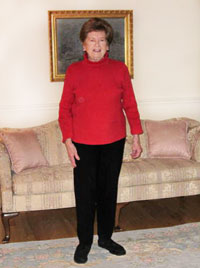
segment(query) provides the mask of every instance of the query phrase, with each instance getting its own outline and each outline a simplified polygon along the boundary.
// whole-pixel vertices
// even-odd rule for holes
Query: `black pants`
[[[115,216],[117,196],[118,180],[122,162],[125,139],[123,139],[116,142],[104,145],[86,145],[73,142],[77,150],[80,160],[76,162],[77,166],[74,170],[74,184],[76,204],[77,222],[77,235],[81,244],[91,245],[93,241],[93,233],[95,213],[97,209],[97,215],[98,233],[99,239],[110,239],[112,235],[115,221]]]

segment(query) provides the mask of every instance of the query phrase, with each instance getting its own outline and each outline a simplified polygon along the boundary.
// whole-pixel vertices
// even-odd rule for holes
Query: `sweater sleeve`
[[[137,104],[130,77],[128,69],[126,65],[124,65],[124,69],[123,88],[123,109],[124,109],[130,126],[131,134],[142,134],[143,132],[141,124],[140,117],[137,106]]]
[[[59,106],[59,119],[58,119],[62,134],[63,139],[62,140],[63,144],[65,142],[67,138],[72,138],[73,131],[72,128],[72,106],[74,101],[73,86],[73,79],[70,66],[69,66],[67,70],[65,78],[64,83],[63,91]]]

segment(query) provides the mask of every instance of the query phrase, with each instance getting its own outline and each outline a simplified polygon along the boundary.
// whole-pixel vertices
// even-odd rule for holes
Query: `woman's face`
[[[106,35],[104,31],[93,31],[88,33],[86,38],[84,42],[83,43],[83,47],[84,51],[86,51],[88,55],[88,59],[91,61],[97,62],[101,60],[104,56],[107,50],[109,49],[106,38]]]

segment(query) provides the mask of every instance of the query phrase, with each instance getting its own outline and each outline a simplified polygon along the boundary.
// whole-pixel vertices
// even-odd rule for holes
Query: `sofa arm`
[[[193,159],[198,162],[200,162],[200,132],[198,132],[198,134],[196,136],[196,140],[193,153]]]
[[[8,212],[12,211],[13,205],[13,201],[12,184],[11,169],[11,165],[9,156],[5,147],[1,142],[0,145],[0,186],[1,194],[2,208],[2,212]]]

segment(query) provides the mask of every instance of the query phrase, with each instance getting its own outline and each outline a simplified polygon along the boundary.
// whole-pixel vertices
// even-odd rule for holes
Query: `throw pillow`
[[[15,173],[19,173],[25,169],[48,165],[47,161],[43,155],[40,145],[37,139],[37,137],[34,131],[32,130],[25,130],[21,131],[17,131],[9,132],[5,131],[0,133],[1,135],[2,140],[6,147],[10,157],[12,168],[12,169]]]
[[[181,120],[168,120],[158,121],[148,120],[145,122],[147,131],[148,145],[148,156],[152,158],[180,158],[189,159],[191,158],[191,154],[188,140],[187,139],[187,131],[188,127],[186,122]]]

